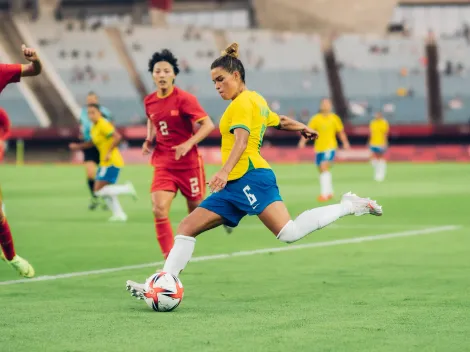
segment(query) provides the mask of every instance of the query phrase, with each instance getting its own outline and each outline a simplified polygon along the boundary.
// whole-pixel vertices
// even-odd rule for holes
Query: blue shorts
[[[372,152],[378,154],[384,154],[387,148],[386,147],[376,146],[371,146],[369,147]]]
[[[96,181],[105,181],[111,184],[115,184],[118,178],[121,169],[117,167],[113,166],[105,167],[100,166],[97,171],[96,177]]]
[[[326,150],[328,151],[320,152],[316,153],[316,158],[315,162],[318,167],[322,162],[331,162],[334,160],[335,156],[335,150]]]
[[[224,189],[216,193],[212,194],[202,202],[199,206],[215,213],[224,218],[225,224],[231,227],[236,227],[242,218],[246,215],[257,215],[263,212],[266,207],[272,203],[278,201],[282,201],[279,191],[274,173],[271,169],[255,169],[249,171],[239,179],[228,182]]]

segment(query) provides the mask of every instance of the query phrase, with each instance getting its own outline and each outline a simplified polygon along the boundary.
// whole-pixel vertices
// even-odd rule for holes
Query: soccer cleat
[[[223,227],[227,234],[229,235],[233,232],[234,228],[224,224]]]
[[[134,200],[138,200],[137,193],[133,184],[131,184],[133,183],[129,181],[125,183],[127,184],[125,185],[128,185],[129,189]]]
[[[31,264],[28,261],[17,255],[15,255],[15,257],[10,261],[6,260],[2,255],[4,261],[5,259],[7,263],[8,263],[22,276],[27,278],[31,278],[35,276],[35,271]]]
[[[126,290],[131,292],[131,296],[135,297],[139,300],[144,300],[145,286],[145,284],[140,284],[130,280],[129,279],[126,283]]]
[[[99,199],[97,197],[93,197],[92,199],[91,197],[90,203],[88,207],[89,210],[95,210],[99,205]]]
[[[118,214],[110,217],[108,221],[113,222],[126,222],[127,220],[128,219],[126,214]]]
[[[365,214],[369,214],[377,216],[381,216],[383,214],[382,207],[377,204],[377,202],[368,198],[362,198],[350,192],[348,192],[342,196],[341,203],[344,204],[347,202],[351,202],[351,209],[352,213],[356,216],[360,216]]]

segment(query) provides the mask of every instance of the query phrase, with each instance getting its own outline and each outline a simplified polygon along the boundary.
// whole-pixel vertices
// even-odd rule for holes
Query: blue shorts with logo
[[[94,178],[98,181],[105,181],[111,184],[115,184],[116,183],[121,169],[117,167],[113,166],[110,166],[106,167],[100,166],[97,171],[96,178]]]
[[[335,150],[326,150],[328,151],[320,152],[316,153],[316,158],[315,162],[318,167],[322,162],[331,162],[334,160],[335,156]]]
[[[224,189],[216,193],[212,194],[202,202],[199,206],[220,215],[225,220],[225,224],[231,227],[236,227],[242,218],[247,215],[257,215],[264,211],[267,206],[276,201],[282,201],[279,191],[274,173],[271,169],[255,169],[249,171],[239,179],[228,182]]]
[[[384,154],[387,148],[384,146],[369,146],[370,150],[374,153],[380,154]]]

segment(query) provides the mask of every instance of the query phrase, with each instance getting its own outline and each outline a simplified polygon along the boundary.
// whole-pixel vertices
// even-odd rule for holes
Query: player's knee
[[[169,209],[168,208],[164,203],[154,202],[152,205],[152,211],[155,218],[159,219],[168,217],[169,213]]]
[[[283,242],[288,243],[292,243],[298,240],[299,239],[297,226],[293,220],[290,220],[281,230],[277,236],[277,239]]]
[[[180,235],[185,236],[194,237],[197,235],[194,231],[195,227],[191,222],[192,222],[189,216],[187,216],[182,220],[178,226],[177,230],[177,234]]]

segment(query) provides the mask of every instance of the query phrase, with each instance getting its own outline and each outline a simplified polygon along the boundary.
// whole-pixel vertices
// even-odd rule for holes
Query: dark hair
[[[92,95],[97,96],[97,94],[93,91],[89,91],[87,95],[90,96]]]
[[[242,82],[245,83],[245,71],[244,67],[242,63],[238,58],[238,53],[239,47],[238,43],[233,43],[227,47],[223,52],[222,50],[222,55],[218,58],[212,63],[211,68],[212,69],[219,67],[221,67],[230,73],[234,73],[235,71],[239,71]]]
[[[164,62],[168,62],[173,68],[176,77],[180,71],[178,65],[178,61],[171,51],[167,49],[164,49],[160,52],[156,52],[154,53],[149,61],[148,67],[148,71],[153,74],[153,70],[156,63],[164,61]]]
[[[94,104],[95,103],[91,104],[88,104],[87,107],[90,108],[90,107],[95,108],[101,113],[101,108],[99,104]]]

